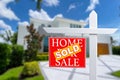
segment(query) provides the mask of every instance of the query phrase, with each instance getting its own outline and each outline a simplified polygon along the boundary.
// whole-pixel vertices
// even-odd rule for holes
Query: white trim
[[[93,29],[87,28],[42,28],[48,33],[58,33],[69,34],[67,33],[71,34],[75,33],[73,34],[79,34],[77,33],[81,34],[79,33],[88,34],[112,34],[118,30],[114,28],[115,29],[107,28],[101,28],[95,29],[91,28]]]

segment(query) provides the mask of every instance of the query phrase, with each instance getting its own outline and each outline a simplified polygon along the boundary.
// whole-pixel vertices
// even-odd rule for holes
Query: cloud
[[[117,28],[118,30],[113,34],[110,35],[114,38],[112,39],[118,41],[114,44],[117,46],[119,46],[120,44],[120,26],[119,24]]]
[[[46,12],[42,9],[41,8],[41,12],[37,11],[29,10],[29,16],[32,18],[40,19],[45,20],[51,20],[50,16],[46,13],[48,12]]]
[[[7,36],[5,32],[6,31],[10,30],[12,35],[13,35],[14,31],[12,30],[11,26],[6,24],[3,20],[0,20],[0,34],[2,34],[6,37]],[[3,39],[3,38],[0,37],[0,42],[5,42]]]
[[[0,20],[0,28],[6,30],[13,30],[10,28],[12,27],[8,25],[2,20]]]
[[[76,8],[76,5],[74,4],[70,4],[69,9],[68,7],[68,11],[69,11]]]
[[[43,3],[47,6],[58,6],[59,4],[59,0],[43,0]]]
[[[57,17],[63,17],[63,15],[61,14],[57,14],[53,19]]]
[[[0,30],[0,34],[4,35],[4,37],[7,37],[6,31],[9,32],[9,30]],[[11,44],[11,42],[6,42],[1,36],[0,38],[0,42],[3,43],[7,43]],[[14,33],[14,31],[10,30],[11,31],[11,35],[15,34]],[[9,33],[8,35],[10,35]]]
[[[80,22],[84,22],[87,23],[83,26],[87,26],[89,21],[89,17],[87,17],[87,18],[83,20],[81,18]]]
[[[86,11],[90,11],[94,10],[97,4],[99,4],[99,0],[90,0],[90,5],[87,7]]]
[[[5,42],[0,36],[0,42],[3,43]]]
[[[26,26],[30,24],[26,21],[22,22],[18,22],[18,25],[22,26]]]
[[[6,18],[10,20],[19,20],[19,19],[15,14],[10,8],[7,8],[7,4],[14,1],[15,0],[0,0],[0,17]]]
[[[42,9],[41,8],[41,12],[37,11],[29,10],[29,16],[32,18],[43,20],[47,20],[51,21],[54,20],[55,17],[63,17],[63,15],[62,14],[58,14],[52,18],[49,16],[47,12]]]

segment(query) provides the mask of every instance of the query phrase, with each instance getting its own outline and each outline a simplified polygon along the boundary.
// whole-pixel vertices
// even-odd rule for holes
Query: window
[[[45,36],[43,40],[44,40],[43,44],[44,43],[43,47],[45,48],[43,48],[44,50],[42,51],[47,52],[48,52],[48,36]]]
[[[70,28],[72,28],[72,24],[70,24]]]
[[[70,28],[81,28],[81,25],[74,24],[70,24]]]
[[[81,28],[81,25],[79,25],[78,28]]]
[[[48,27],[53,27],[50,25],[48,25]]]
[[[41,24],[41,27],[45,27],[45,24]]]

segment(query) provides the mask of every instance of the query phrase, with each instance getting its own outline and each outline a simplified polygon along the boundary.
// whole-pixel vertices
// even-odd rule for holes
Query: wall
[[[98,35],[98,43],[107,43],[109,47],[109,53],[111,56],[112,52],[112,46],[111,42],[110,35]]]
[[[24,49],[26,49],[27,44],[26,43],[24,39],[24,38],[28,33],[26,27],[27,26],[19,25],[18,30],[18,31],[17,44],[22,45],[24,45]]]

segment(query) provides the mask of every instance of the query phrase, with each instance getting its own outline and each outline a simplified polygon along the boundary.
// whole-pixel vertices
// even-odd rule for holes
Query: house
[[[78,35],[74,34],[64,34],[66,35],[60,34],[49,34],[44,31],[43,27],[53,28],[55,27],[60,28],[58,27],[62,28],[60,27],[65,28],[76,28],[80,29],[81,28],[85,28],[86,23],[85,22],[77,21],[69,19],[58,17],[56,17],[53,21],[41,20],[31,18],[30,20],[31,21],[29,22],[34,24],[34,26],[39,33],[42,34],[46,35],[43,40],[42,43],[42,47],[40,51],[45,52],[49,51],[48,50],[48,38],[49,36],[53,36],[58,37],[56,36],[67,37],[85,37],[87,41],[85,42],[87,42],[86,46],[87,50],[86,48],[87,51],[85,52],[89,53],[89,37],[88,39],[89,35],[87,34],[76,34]],[[112,54],[112,46],[111,42],[110,35],[98,35],[98,55],[107,54]],[[19,25],[18,32],[18,37],[17,44],[25,46],[24,47],[24,49],[28,48],[26,47],[27,45],[25,39],[24,41],[24,36],[28,34],[26,26],[23,26]]]

